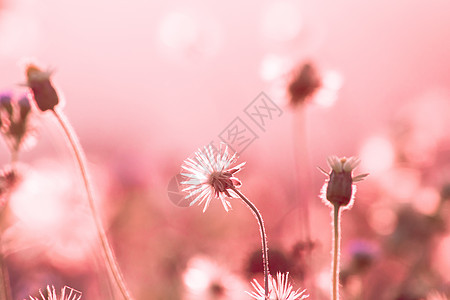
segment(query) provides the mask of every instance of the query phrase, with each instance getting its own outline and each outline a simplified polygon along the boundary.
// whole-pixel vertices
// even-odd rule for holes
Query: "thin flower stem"
[[[269,283],[268,279],[269,273],[268,250],[267,243],[267,238],[266,234],[263,220],[261,215],[259,211],[253,203],[244,195],[237,189],[234,186],[232,189],[243,201],[251,210],[255,216],[257,220],[259,225],[262,245],[263,258],[264,272],[264,281],[265,295],[266,299],[269,299]]]
[[[0,253],[0,300],[12,300],[11,291],[11,287],[9,277],[9,272],[6,263],[5,257],[3,253]],[[0,211],[0,222],[1,226],[0,231],[0,246],[3,242],[3,233],[4,231],[3,226],[3,222],[6,214],[9,209],[9,204],[10,192],[9,190],[6,196],[8,199]],[[13,172],[16,172],[16,164],[18,160],[18,151],[17,147],[11,151],[11,167]],[[14,174],[15,176],[18,174]]]
[[[308,150],[307,127],[305,104],[299,104],[294,112],[293,133],[294,155],[296,177],[297,177],[296,191],[298,199],[298,203],[300,203],[300,208],[299,213],[302,224],[301,224],[305,240],[307,243],[311,242],[310,210],[310,192],[311,180],[310,171],[309,173],[310,162]]]
[[[13,172],[17,171],[16,170],[16,165],[18,161],[19,150],[17,149],[18,147],[17,148],[12,150],[11,153],[11,167]]]
[[[92,188],[90,183],[86,165],[86,159],[84,153],[76,135],[70,124],[62,112],[55,108],[52,111],[62,128],[72,148],[81,172],[84,184],[87,194],[88,201],[92,216],[94,220],[103,251],[106,262],[124,299],[131,300],[132,298],[126,286],[118,265],[113,253],[113,251],[109,243],[98,213],[95,206]]]
[[[12,299],[10,291],[10,285],[7,267],[6,268],[6,263],[2,254],[0,257],[0,262],[1,282],[1,286],[0,284],[1,291],[0,296],[0,300],[10,300]]]
[[[339,267],[340,245],[340,205],[336,204],[335,203],[333,211],[333,218],[334,238],[333,255],[332,278],[332,300],[339,300]]]

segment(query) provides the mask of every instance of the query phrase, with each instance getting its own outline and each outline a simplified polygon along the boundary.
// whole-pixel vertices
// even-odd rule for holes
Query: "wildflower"
[[[275,280],[271,275],[269,281],[270,285],[269,300],[300,300],[308,298],[310,296],[305,294],[306,290],[300,291],[300,289],[294,291],[292,285],[288,281],[288,277],[289,273],[284,274],[279,272],[277,273],[277,277]],[[247,292],[252,298],[259,300],[266,300],[264,288],[254,279],[252,283],[251,283],[255,291],[251,292],[252,293]]]
[[[363,174],[353,177],[351,172],[359,165],[360,160],[354,157],[347,158],[345,157],[339,158],[336,156],[330,156],[327,160],[332,172],[328,173],[319,167],[319,169],[326,175],[330,177],[323,186],[321,196],[325,204],[327,199],[332,205],[333,213],[332,212],[333,220],[333,250],[332,273],[332,295],[331,299],[335,300],[339,299],[339,268],[340,246],[340,211],[341,207],[348,208],[351,206],[356,190],[356,188],[353,183],[363,180],[368,174]]]
[[[110,246],[99,216],[94,204],[94,198],[88,174],[85,155],[77,136],[70,123],[61,110],[55,108],[59,101],[59,97],[50,79],[52,72],[40,70],[37,66],[31,64],[26,67],[27,85],[31,90],[36,104],[41,111],[51,110],[65,134],[69,145],[72,149],[83,179],[83,183],[85,188],[92,217],[93,217],[104,254],[105,263],[109,268],[113,276],[112,276],[120,291],[124,298],[128,300],[132,299],[130,294],[126,287],[116,259],[114,257],[112,248]]]
[[[45,297],[41,291],[40,290],[40,295],[42,299],[43,300],[77,300],[81,299],[82,295],[82,293],[81,292],[67,286],[66,286],[61,290],[61,294],[59,298],[58,298],[54,287],[53,285],[51,289],[50,286],[47,286],[47,298]],[[41,299],[30,296],[30,300],[41,300]]]
[[[302,103],[314,94],[322,85],[321,79],[314,65],[309,62],[307,62],[302,65],[299,68],[295,73],[292,81],[288,87],[288,92],[290,96],[290,101],[291,105],[295,106]]]
[[[31,108],[29,100],[26,95],[22,97],[17,101],[9,95],[5,94],[0,97],[0,128],[5,138],[5,140],[13,155],[16,155],[19,150],[25,146],[31,146],[35,140],[35,131],[33,127],[30,123],[30,116]]]
[[[205,212],[213,198],[219,198],[227,212],[231,209],[231,203],[225,198],[236,198],[240,197],[232,190],[241,186],[241,182],[233,175],[240,171],[245,162],[231,168],[229,167],[238,160],[236,153],[231,155],[226,144],[221,144],[218,152],[214,149],[212,145],[205,146],[202,150],[197,151],[194,158],[187,158],[182,166],[184,172],[180,174],[187,179],[181,183],[186,187],[182,190],[189,193],[185,199],[193,198],[189,205],[205,203],[203,212]]]
[[[35,101],[38,107],[42,111],[53,110],[55,106],[59,103],[59,98],[55,89],[50,79],[52,72],[50,71],[43,71],[36,66],[31,64],[26,67],[27,85],[31,90]]]
[[[358,158],[354,157],[347,158],[345,157],[339,158],[336,156],[330,156],[327,160],[332,172],[328,173],[320,168],[320,170],[329,177],[322,189],[322,200],[328,200],[331,204],[341,206],[347,206],[352,200],[356,191],[356,187],[353,183],[363,180],[369,174],[361,174],[354,177],[352,175],[352,171],[359,165],[360,161]]]

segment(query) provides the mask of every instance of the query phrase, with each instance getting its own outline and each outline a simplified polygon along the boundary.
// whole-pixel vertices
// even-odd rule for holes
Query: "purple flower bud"
[[[4,94],[0,96],[0,107],[4,108],[8,113],[11,116],[13,112],[13,110],[11,102],[11,96],[7,94]]]
[[[20,120],[25,121],[31,110],[31,106],[29,100],[27,96],[23,96],[18,102],[18,103],[20,110]]]

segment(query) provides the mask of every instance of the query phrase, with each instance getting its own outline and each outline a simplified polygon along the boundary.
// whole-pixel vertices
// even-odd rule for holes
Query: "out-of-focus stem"
[[[294,149],[295,171],[297,178],[297,182],[296,182],[298,201],[300,204],[300,208],[299,212],[300,216],[300,222],[302,222],[302,227],[304,231],[304,237],[307,243],[311,243],[311,233],[309,207],[309,197],[310,199],[309,187],[311,187],[309,169],[310,171],[310,166],[308,150],[305,106],[304,104],[299,104],[295,109],[293,119],[293,139]]]
[[[16,170],[16,165],[18,161],[19,150],[16,148],[11,151],[11,167],[13,172],[17,171]]]
[[[9,278],[9,274],[4,255],[0,252],[0,300],[11,300],[12,298],[10,282]],[[9,210],[9,205],[10,191],[8,190],[5,196],[7,199],[4,205],[0,210],[0,246],[2,245],[3,239],[3,234],[4,228],[3,223]],[[16,171],[16,165],[18,160],[18,156],[19,150],[16,146],[11,152],[11,169],[13,173],[14,171],[14,176],[17,176]]]
[[[339,268],[340,246],[340,205],[335,204],[333,210],[333,217],[334,239],[333,253],[332,278],[332,299],[335,300],[339,299]]]
[[[265,295],[266,299],[269,299],[269,283],[268,279],[269,273],[268,250],[267,243],[267,238],[266,234],[263,220],[261,215],[259,211],[253,203],[243,194],[235,188],[231,189],[236,193],[251,210],[258,222],[260,231],[262,247],[263,258],[264,274],[264,281]]]
[[[126,286],[118,265],[113,253],[111,246],[110,246],[104,229],[98,213],[95,206],[93,194],[86,165],[86,159],[84,153],[76,135],[70,124],[62,112],[61,112],[56,108],[52,110],[52,111],[63,129],[72,149],[82,175],[84,185],[87,193],[87,197],[92,216],[94,220],[103,251],[106,262],[122,295],[124,299],[131,300],[132,298]]]
[[[10,285],[9,279],[8,272],[3,255],[2,253],[0,256],[0,269],[1,275],[0,273],[1,278],[0,293],[0,300],[11,300]]]

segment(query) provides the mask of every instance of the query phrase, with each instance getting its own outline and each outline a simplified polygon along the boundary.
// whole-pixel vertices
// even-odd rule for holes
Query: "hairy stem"
[[[267,238],[263,220],[261,215],[259,211],[253,203],[244,195],[240,191],[233,187],[232,189],[243,201],[251,210],[255,216],[258,222],[260,231],[262,246],[264,273],[264,281],[265,295],[266,299],[269,299],[269,280],[268,282],[269,270],[268,253]]]
[[[335,300],[339,299],[339,267],[340,245],[340,205],[335,204],[333,210],[333,217],[334,239],[333,254],[332,277],[332,299]]]
[[[98,235],[106,262],[121,293],[124,299],[131,300],[132,298],[126,286],[118,265],[113,253],[111,246],[110,246],[104,229],[98,213],[95,206],[94,201],[93,193],[88,174],[86,165],[87,165],[85,156],[81,146],[75,133],[67,119],[65,118],[64,114],[56,108],[52,111],[63,129],[72,149],[79,167],[83,180],[91,213],[95,223]]]

